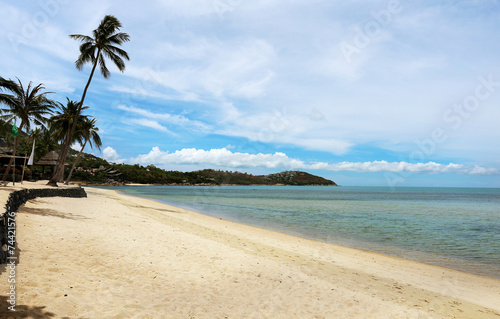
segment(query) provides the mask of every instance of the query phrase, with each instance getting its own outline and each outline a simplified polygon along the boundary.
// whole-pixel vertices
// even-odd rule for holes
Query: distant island
[[[131,183],[146,184],[169,185],[216,186],[225,185],[274,185],[307,186],[338,186],[335,182],[324,178],[301,171],[288,171],[267,175],[255,175],[234,171],[227,171],[208,169],[190,172],[170,171],[159,168],[153,165],[143,166],[137,164],[133,165],[127,164],[114,164],[93,155],[84,153],[79,166],[75,171],[73,175],[73,180],[88,185],[123,185]],[[70,163],[73,160],[74,156],[67,157]]]
[[[274,174],[266,175],[254,175],[240,172],[220,171],[209,169],[192,172],[193,173],[209,182],[208,184],[223,185],[276,185],[299,186],[310,186],[314,185],[321,186],[338,186],[335,182],[306,172],[298,171],[286,171]]]

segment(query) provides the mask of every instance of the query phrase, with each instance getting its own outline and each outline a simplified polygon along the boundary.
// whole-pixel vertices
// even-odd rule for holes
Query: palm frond
[[[14,80],[8,79],[9,80],[2,78],[4,77],[0,77],[0,91],[5,90],[14,92],[16,90],[17,86],[16,82],[12,81]]]
[[[95,59],[95,54],[96,48],[94,44],[92,43],[83,43],[80,47],[80,53],[81,53],[78,58],[75,62],[75,66],[76,66],[78,70],[82,70],[84,65],[87,63],[94,63]]]
[[[109,45],[110,46],[106,46],[106,50],[115,54],[127,60],[131,60],[130,59],[127,52],[117,47]]]
[[[109,50],[103,50],[104,54],[116,65],[118,69],[122,72],[125,70],[125,63],[121,57]]]
[[[0,112],[6,112],[11,109],[15,108],[16,104],[17,106],[18,101],[14,96],[7,94],[0,94],[0,104],[4,104],[9,107],[7,108],[9,109],[1,109]]]
[[[85,35],[75,34],[71,34],[73,35],[69,35],[69,37],[75,40],[82,42],[93,42],[93,38],[90,37]]]
[[[130,41],[130,37],[127,33],[119,32],[121,33],[117,33],[107,38],[108,42],[113,44],[120,45],[126,42]]]
[[[97,128],[91,132],[89,142],[92,149],[95,145],[100,152],[102,146],[102,142],[100,137],[98,133],[98,129]],[[93,146],[92,144],[93,141]]]
[[[110,72],[106,65],[104,57],[101,54],[98,58],[98,61],[101,73],[105,79],[109,78],[110,76]]]

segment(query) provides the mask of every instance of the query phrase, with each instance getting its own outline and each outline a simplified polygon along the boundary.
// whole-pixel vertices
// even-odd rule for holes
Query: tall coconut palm
[[[75,161],[74,162],[65,182],[66,185],[69,184],[72,174],[74,170],[80,159],[82,153],[88,142],[90,146],[93,149],[92,141],[96,147],[100,150],[102,145],[100,137],[98,133],[99,129],[95,125],[97,121],[95,118],[84,117],[86,118],[82,119],[77,128],[77,134],[80,140],[80,145],[83,140],[83,144],[79,152]]]
[[[47,117],[51,112],[56,103],[45,96],[52,92],[43,92],[46,88],[41,84],[34,86],[31,81],[25,90],[19,78],[17,82],[0,77],[0,88],[11,93],[4,93],[0,94],[0,104],[5,104],[5,108],[0,109],[1,117],[5,121],[14,123],[18,119],[22,120],[18,130],[21,131],[25,126],[28,130],[32,123],[38,125],[42,125],[47,121]],[[6,181],[15,157],[18,143],[18,138],[16,135],[13,151],[13,156],[10,160],[7,168],[1,181]]]
[[[93,32],[91,36],[76,34],[70,35],[71,38],[82,42],[80,46],[80,54],[75,63],[76,69],[82,70],[85,64],[92,63],[92,69],[88,80],[83,92],[79,107],[83,105],[86,95],[96,69],[98,65],[101,73],[105,79],[109,78],[111,73],[106,65],[106,58],[110,59],[122,73],[125,69],[125,63],[123,59],[130,60],[127,52],[117,47],[130,40],[130,36],[127,33],[119,32],[122,26],[121,22],[115,17],[111,15],[106,15],[97,28]],[[67,140],[61,151],[58,165],[56,170],[48,185],[57,186],[57,181],[64,169],[64,165],[71,143]],[[70,134],[72,136],[76,129],[77,122],[74,122]]]

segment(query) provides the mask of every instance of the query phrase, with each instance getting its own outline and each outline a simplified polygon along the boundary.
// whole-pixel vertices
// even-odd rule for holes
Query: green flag
[[[17,137],[18,135],[19,137],[19,132],[17,127],[15,123],[14,122],[12,129],[12,135]]]

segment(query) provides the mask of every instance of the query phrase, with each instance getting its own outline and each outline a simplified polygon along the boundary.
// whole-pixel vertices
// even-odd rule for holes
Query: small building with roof
[[[43,171],[42,175],[45,175],[45,167],[49,166],[50,168],[51,166],[51,175],[54,171],[54,170],[58,163],[59,158],[59,154],[55,151],[51,151],[34,163],[34,166],[42,166]],[[68,163],[65,163],[65,166],[68,166]]]

